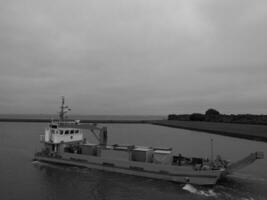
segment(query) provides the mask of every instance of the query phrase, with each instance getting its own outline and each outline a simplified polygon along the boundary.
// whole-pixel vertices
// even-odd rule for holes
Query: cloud
[[[53,113],[55,108],[49,105],[56,105],[58,98],[62,95],[67,96],[75,112],[83,114],[167,114],[174,111],[181,112],[197,112],[212,106],[227,112],[259,112],[267,96],[265,92],[266,84],[264,76],[267,62],[266,58],[267,8],[265,1],[225,1],[197,0],[165,1],[155,0],[143,1],[139,0],[135,1],[120,0],[110,1],[88,1],[80,0],[76,1],[60,0],[40,1],[32,0],[20,1],[16,0],[8,1],[2,0],[0,4],[0,108],[2,113]]]

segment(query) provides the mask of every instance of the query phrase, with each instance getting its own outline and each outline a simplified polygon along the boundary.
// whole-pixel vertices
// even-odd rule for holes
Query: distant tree
[[[179,115],[173,114],[169,114],[168,116],[168,120],[175,120],[186,121],[190,120],[190,115],[188,114],[183,114]]]
[[[213,116],[220,115],[219,111],[218,111],[214,109],[210,108],[211,109],[208,109],[205,113],[206,116]]]
[[[192,121],[204,121],[205,119],[205,115],[204,115],[200,113],[194,113],[190,115],[189,119]]]
[[[211,108],[207,110],[205,114],[205,119],[206,121],[210,121],[217,122],[222,120],[222,117],[218,111],[214,109]]]
[[[177,118],[178,117],[174,114],[170,114],[169,116],[168,114],[168,120],[176,120]]]

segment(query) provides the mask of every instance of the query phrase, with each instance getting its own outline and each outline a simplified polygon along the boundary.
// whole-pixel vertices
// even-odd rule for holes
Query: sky
[[[267,1],[262,0],[160,0],[46,0],[0,0],[0,113],[13,114],[55,114],[58,110],[61,96],[65,96],[66,102],[72,109],[72,114],[113,115],[166,115],[172,113],[180,114],[198,112],[203,113],[209,108],[214,108],[223,113],[242,113],[267,114]]]

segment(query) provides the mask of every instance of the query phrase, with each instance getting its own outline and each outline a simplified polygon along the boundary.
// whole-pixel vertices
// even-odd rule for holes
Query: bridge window
[[[79,130],[75,130],[75,134],[79,133]]]
[[[74,130],[70,130],[70,134],[74,134]]]
[[[69,134],[69,130],[67,130],[66,129],[65,134]]]
[[[62,130],[60,130],[60,135],[63,135],[64,133],[64,131]]]

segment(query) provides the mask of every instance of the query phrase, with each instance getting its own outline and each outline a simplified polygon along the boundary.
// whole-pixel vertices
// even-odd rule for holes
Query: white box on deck
[[[151,148],[143,147],[137,147],[132,150],[132,161],[147,162],[152,162],[152,156],[153,152]]]
[[[153,162],[157,164],[170,164],[172,161],[172,151],[166,150],[155,150],[153,154]]]

